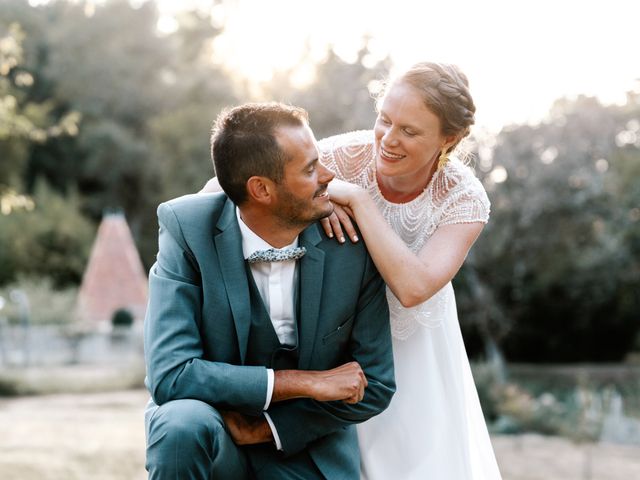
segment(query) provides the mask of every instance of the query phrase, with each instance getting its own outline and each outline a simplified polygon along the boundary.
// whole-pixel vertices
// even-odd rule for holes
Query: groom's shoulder
[[[159,220],[164,223],[169,223],[178,222],[183,228],[193,225],[200,228],[215,224],[228,201],[228,197],[223,193],[200,193],[186,195],[172,199],[162,203],[158,207],[157,212]]]
[[[165,206],[170,208],[177,213],[184,214],[189,211],[194,214],[203,213],[212,213],[219,209],[221,210],[228,198],[222,191],[215,193],[205,193],[189,194],[174,198],[160,204],[159,209]]]
[[[354,223],[354,227],[360,239],[358,242],[354,243],[348,240],[343,243],[339,243],[335,238],[331,238],[326,235],[320,223],[318,222],[310,228],[315,229],[320,240],[317,246],[326,253],[326,258],[332,261],[344,263],[346,260],[360,263],[367,261],[369,258],[369,254],[359,230]]]

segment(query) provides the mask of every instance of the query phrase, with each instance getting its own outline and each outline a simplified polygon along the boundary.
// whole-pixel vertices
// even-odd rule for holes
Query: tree
[[[25,196],[17,193],[23,189],[23,178],[30,148],[51,138],[77,134],[80,117],[76,112],[70,112],[55,123],[51,117],[52,103],[48,102],[37,103],[29,100],[28,93],[35,80],[33,76],[23,67],[23,45],[25,34],[19,23],[12,23],[5,26],[6,30],[4,34],[0,29],[0,155],[6,160],[0,164],[0,198],[3,214],[9,214],[13,208],[29,204]]]
[[[389,74],[390,60],[386,58],[368,67],[364,65],[370,54],[366,46],[359,51],[355,62],[350,63],[342,59],[332,50],[328,50],[326,59],[315,67],[315,75],[310,83],[302,88],[292,85],[293,72],[286,72],[277,76],[265,93],[266,98],[276,99],[303,107],[309,112],[311,125],[318,139],[332,135],[355,130],[372,129],[376,116],[374,101],[370,90],[382,81]]]
[[[640,142],[622,145],[620,140],[630,128],[637,132],[639,108],[604,107],[593,98],[581,97],[574,101],[562,100],[555,104],[549,121],[535,126],[517,126],[503,131],[498,137],[484,180],[492,200],[492,218],[474,251],[478,274],[491,289],[499,311],[512,323],[502,345],[511,360],[541,361],[619,360],[629,350],[638,331],[637,312],[640,304],[633,292],[639,289],[638,262],[637,239],[640,226],[635,208],[640,197],[631,176],[639,173]]]

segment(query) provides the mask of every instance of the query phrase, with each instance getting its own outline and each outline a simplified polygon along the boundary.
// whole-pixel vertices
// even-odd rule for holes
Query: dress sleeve
[[[489,218],[490,208],[490,201],[482,184],[469,168],[465,166],[460,166],[465,170],[456,173],[460,183],[450,190],[438,226],[465,223],[472,223],[476,222],[487,223]]]
[[[374,156],[374,138],[373,131],[369,130],[361,130],[333,136],[323,139],[318,142],[321,163],[334,172],[338,179],[363,186],[367,179],[368,173],[373,164]]]

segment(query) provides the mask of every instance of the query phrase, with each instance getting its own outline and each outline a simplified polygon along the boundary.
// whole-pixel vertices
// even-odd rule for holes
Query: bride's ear
[[[448,153],[451,149],[451,148],[458,144],[461,138],[457,135],[452,135],[445,137],[445,141],[441,147],[441,150],[446,149]]]

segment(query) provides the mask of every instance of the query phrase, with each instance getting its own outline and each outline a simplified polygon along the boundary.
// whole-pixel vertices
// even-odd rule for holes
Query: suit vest
[[[250,317],[251,321],[245,361],[245,365],[259,365],[276,370],[289,369],[296,369],[298,364],[298,347],[285,346],[280,343],[248,264],[246,268],[249,287],[249,297],[251,313]],[[295,308],[296,312],[296,320],[299,316],[297,294],[296,296]]]

